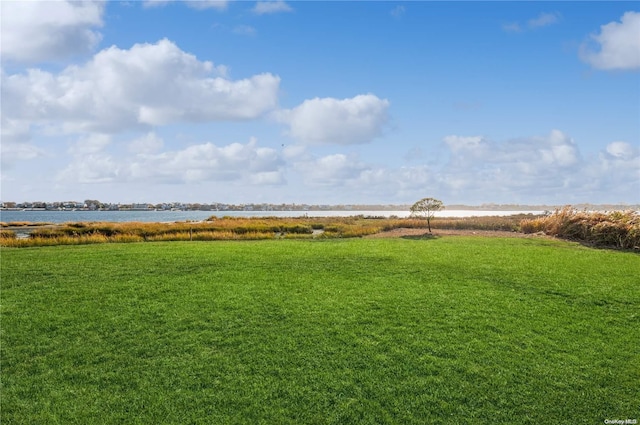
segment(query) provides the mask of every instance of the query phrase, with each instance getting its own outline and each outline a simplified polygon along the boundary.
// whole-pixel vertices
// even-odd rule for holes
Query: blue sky
[[[328,204],[351,203],[409,203],[429,195],[447,203],[496,204],[640,203],[640,10],[636,2],[260,2],[204,1],[72,2],[0,2],[2,21],[2,142],[1,201],[100,200],[104,202],[287,202]]]

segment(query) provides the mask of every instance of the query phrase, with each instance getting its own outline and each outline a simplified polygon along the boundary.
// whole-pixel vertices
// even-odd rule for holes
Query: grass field
[[[556,240],[445,237],[428,239],[293,240],[111,244],[1,249],[1,424],[111,424],[120,423],[163,424],[600,424],[606,419],[640,418],[640,281],[640,257],[635,253],[592,249]]]

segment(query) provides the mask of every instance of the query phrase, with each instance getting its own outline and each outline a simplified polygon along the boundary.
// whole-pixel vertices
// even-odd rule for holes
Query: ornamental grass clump
[[[551,236],[587,243],[596,246],[635,250],[640,250],[640,213],[633,211],[594,212],[579,211],[570,206],[566,206],[548,215],[534,219],[523,220],[520,224],[521,230],[525,233],[535,233],[542,232]]]

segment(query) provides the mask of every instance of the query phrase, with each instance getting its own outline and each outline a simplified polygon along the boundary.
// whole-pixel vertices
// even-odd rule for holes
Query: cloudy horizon
[[[217,1],[71,2],[61,1],[2,2],[1,88],[2,92],[1,200],[18,202],[98,199],[104,202],[297,203],[322,204],[406,204],[430,195],[450,204],[506,203],[511,204],[640,203],[640,12],[630,3],[527,3],[351,2]]]

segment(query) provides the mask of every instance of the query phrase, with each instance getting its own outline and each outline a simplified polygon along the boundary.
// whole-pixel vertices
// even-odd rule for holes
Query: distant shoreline
[[[206,205],[202,204],[184,204],[180,207],[158,208],[148,203],[149,207],[131,207],[127,204],[110,204],[109,208],[71,207],[34,207],[30,206],[0,207],[0,212],[18,212],[23,211],[46,212],[151,212],[159,211],[164,212],[209,212],[214,213],[237,212],[324,212],[363,212],[408,211],[411,205],[369,205],[365,204],[351,205],[270,204],[241,204],[237,205],[217,204]],[[445,210],[460,211],[553,211],[566,205],[532,205],[510,204],[488,204],[474,205],[453,204],[445,206]],[[640,204],[567,204],[578,210],[599,211],[632,210],[640,211]],[[23,203],[28,205],[34,203]]]

